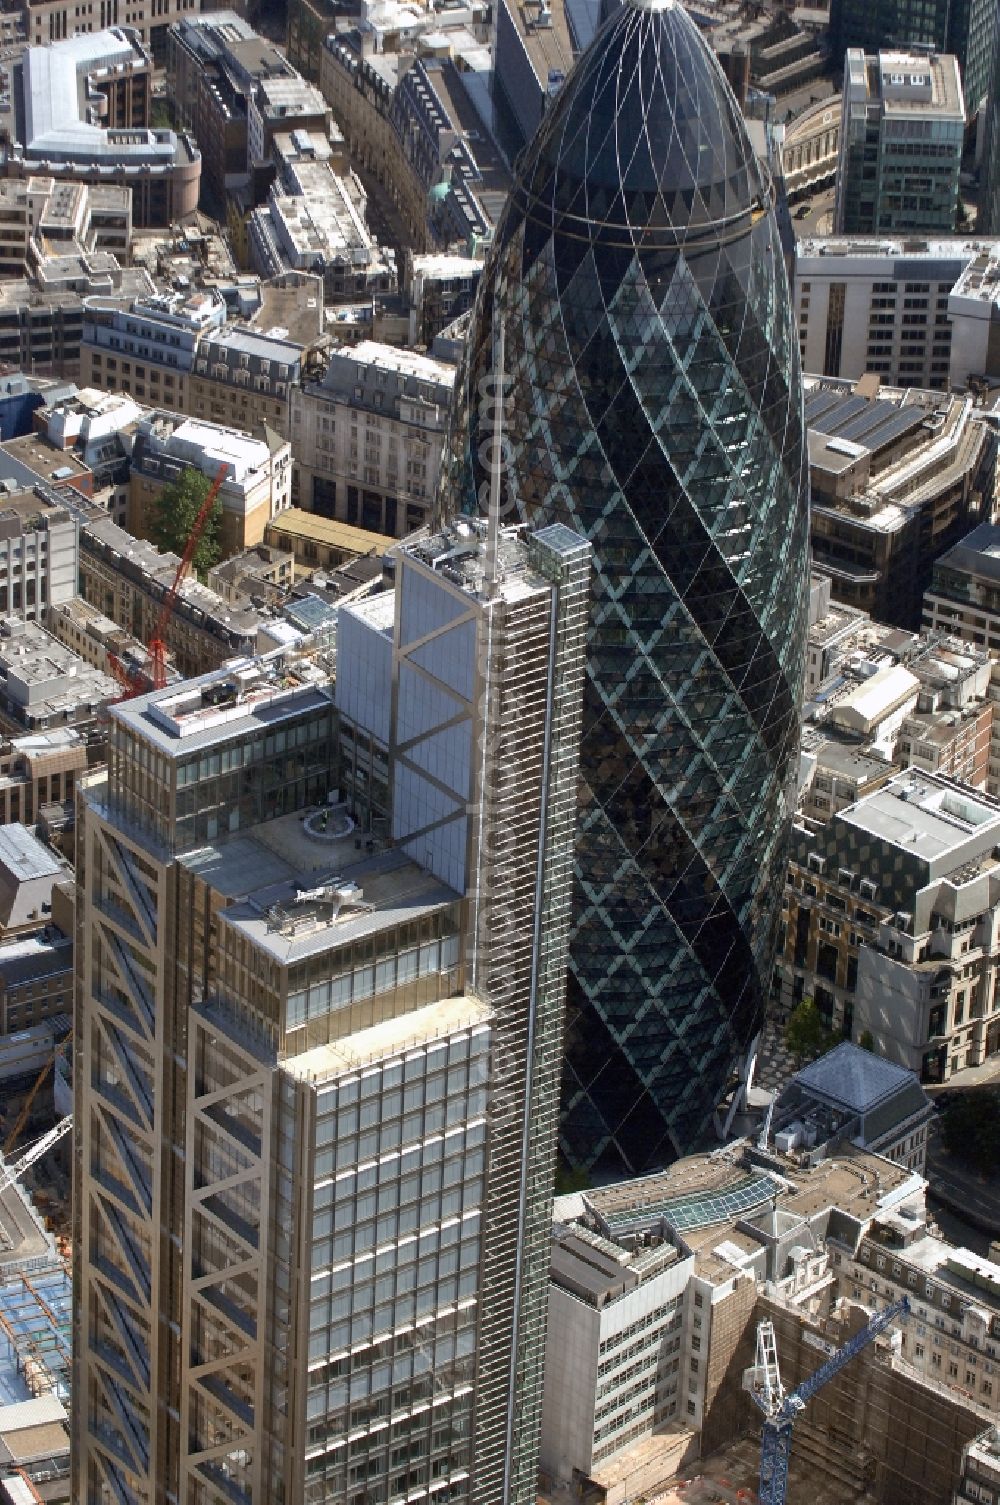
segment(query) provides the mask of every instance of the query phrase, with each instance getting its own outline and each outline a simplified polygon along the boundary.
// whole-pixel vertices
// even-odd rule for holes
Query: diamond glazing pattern
[[[560,521],[591,539],[595,553],[579,819],[561,1146],[570,1162],[600,1170],[646,1169],[684,1152],[705,1129],[736,1057],[760,1027],[772,964],[798,752],[798,714],[805,648],[808,511],[799,360],[770,191],[721,70],[681,6],[624,4],[581,58],[526,153],[483,278],[459,381],[439,504],[444,514],[477,510],[486,492],[492,412],[485,402],[500,321],[506,330],[504,512],[537,526]]]

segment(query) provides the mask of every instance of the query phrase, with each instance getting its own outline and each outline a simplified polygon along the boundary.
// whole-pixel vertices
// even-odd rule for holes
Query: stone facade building
[[[364,342],[332,352],[322,381],[309,381],[291,392],[290,435],[296,462],[296,495],[299,507],[379,533],[401,538],[427,521],[438,480],[443,435],[448,416],[455,377],[454,368],[433,358],[370,341]]]
[[[909,769],[819,826],[809,822],[795,827],[783,905],[783,931],[775,977],[784,1009],[812,995],[828,1025],[854,1040],[869,1032],[880,1054],[916,1072],[925,1082],[942,1082],[969,1066],[979,1065],[1000,1050],[1000,861],[993,853],[1000,840],[1000,800],[937,775]]]

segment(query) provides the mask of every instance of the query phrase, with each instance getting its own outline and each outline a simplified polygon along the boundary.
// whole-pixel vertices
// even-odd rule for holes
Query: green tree
[[[150,529],[153,541],[161,548],[183,555],[199,512],[213,482],[199,470],[189,467],[162,489],[155,501]],[[192,560],[193,569],[203,578],[221,556],[220,534],[222,509],[221,502],[217,497],[203,526]]]
[[[811,997],[805,996],[792,1012],[785,1030],[785,1043],[799,1065],[817,1058],[837,1043],[837,1037],[827,1029],[817,1006]]]
[[[877,1053],[873,1034],[870,1030],[866,1029],[861,1032],[857,1042],[860,1047],[872,1053]]]
[[[166,99],[155,95],[151,103],[150,117],[150,123],[153,129],[170,129],[173,125],[172,113],[170,105]]]

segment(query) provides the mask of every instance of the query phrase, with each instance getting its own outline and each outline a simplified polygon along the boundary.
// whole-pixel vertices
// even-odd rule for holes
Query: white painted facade
[[[886,385],[964,389],[972,376],[989,373],[996,362],[990,332],[1000,320],[1000,242],[951,237],[932,241],[852,238],[816,238],[798,243],[795,262],[794,297],[803,371],[855,381],[866,372],[878,374]]]
[[[555,1478],[570,1478],[575,1468],[588,1475],[678,1412],[678,1383],[686,1369],[683,1347],[684,1306],[694,1266],[694,1255],[679,1255],[675,1262],[649,1276],[632,1289],[598,1307],[552,1280],[550,1285],[545,1390],[540,1461],[543,1469]],[[576,1230],[567,1230],[569,1239],[576,1238]]]

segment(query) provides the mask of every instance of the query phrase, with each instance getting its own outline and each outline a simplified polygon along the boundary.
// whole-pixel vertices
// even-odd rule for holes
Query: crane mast
[[[25,1099],[18,1117],[0,1151],[3,1156],[9,1156],[28,1120],[33,1103],[49,1073],[54,1067],[59,1057],[71,1042],[68,1034],[57,1046],[43,1066]]]
[[[198,544],[220,490],[228,476],[228,463],[222,463],[199,509],[171,584],[164,597],[156,625],[148,644],[149,658],[144,669],[140,670],[127,665],[116,655],[109,652],[107,658],[109,669],[125,690],[122,699],[130,699],[150,689],[160,689],[166,685],[166,632],[175,607],[180,587],[190,567]]]
[[[744,1373],[744,1387],[764,1414],[762,1433],[759,1484],[759,1505],[785,1505],[788,1468],[794,1423],[812,1397],[860,1352],[899,1317],[910,1312],[910,1303],[905,1296],[869,1319],[865,1327],[828,1358],[824,1364],[789,1394],[781,1382],[773,1322],[768,1319],[758,1325],[755,1365]]]
[[[72,1115],[68,1115],[61,1120],[41,1138],[26,1149],[16,1160],[10,1161],[5,1165],[0,1160],[0,1197],[18,1181],[26,1170],[68,1133],[72,1126]]]

